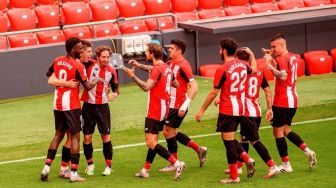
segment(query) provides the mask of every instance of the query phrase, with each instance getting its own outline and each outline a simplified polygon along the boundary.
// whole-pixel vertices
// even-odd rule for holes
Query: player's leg
[[[88,175],[94,175],[94,171],[95,167],[93,159],[93,150],[92,139],[92,135],[94,132],[96,123],[97,123],[95,116],[94,106],[93,105],[88,103],[84,103],[83,105],[82,112],[82,116],[84,121],[83,130],[84,137],[83,144],[83,148],[85,157],[87,162],[87,166],[85,169],[85,173]]]
[[[178,159],[177,151],[178,147],[175,135],[176,135],[176,128],[171,127],[170,128],[171,124],[165,124],[164,128],[163,129],[163,134],[166,139],[168,151],[177,159]],[[171,172],[175,171],[175,167],[172,165],[170,164],[165,167],[159,170],[159,172]]]
[[[70,162],[71,156],[71,136],[68,130],[66,133],[66,135],[67,137],[62,149],[62,155],[61,160],[62,158],[60,172],[59,171],[59,176],[63,178],[70,178],[70,171],[69,166],[68,168]]]

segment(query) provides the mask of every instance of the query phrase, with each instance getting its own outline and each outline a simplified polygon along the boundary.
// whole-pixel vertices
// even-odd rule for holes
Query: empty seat
[[[179,12],[192,12],[196,11],[196,2],[197,4],[196,0],[182,0],[184,1],[178,0],[171,0],[172,6],[172,10],[174,13]]]
[[[218,9],[205,9],[198,12],[198,17],[201,19],[208,19],[213,18],[224,17],[225,15],[224,10]]]
[[[199,10],[206,9],[223,9],[223,7],[222,0],[210,0],[212,1],[206,0],[198,0],[198,6]]]
[[[83,2],[68,2],[63,4],[62,9],[64,15],[65,21],[64,19],[64,24],[70,24],[85,23],[90,21],[90,10],[88,6]]]
[[[0,32],[7,32],[8,28],[8,20],[6,16],[1,12],[0,13]]]
[[[7,48],[7,44],[6,37],[2,36],[0,36],[0,50],[2,50]]]
[[[250,0],[250,1],[252,4],[257,3],[273,3],[276,1],[272,0]]]
[[[304,0],[304,3],[306,7],[316,6],[320,6],[327,5],[331,4],[330,0]]]
[[[87,39],[92,38],[92,34],[89,28],[85,26],[81,27],[72,28],[64,29],[63,32],[66,39],[70,38],[71,37],[77,37],[81,39]]]
[[[145,14],[148,15],[156,14],[169,13],[171,9],[171,4],[170,0],[143,0],[145,7]]]
[[[276,11],[280,9],[278,7],[277,4],[273,3],[257,3],[252,5],[251,4],[251,9],[253,13],[269,12]]]
[[[114,0],[91,0],[90,3],[89,3],[92,14],[92,21],[98,21],[107,20],[116,19],[118,15],[118,8]]]
[[[242,15],[251,14],[252,12],[249,6],[232,6],[225,8],[225,14],[228,16]]]
[[[69,2],[82,2],[87,3],[91,0],[63,0],[64,3]]]
[[[310,51],[305,53],[304,54],[304,59],[306,63],[306,66],[308,75],[315,74],[323,74],[332,72],[333,67],[333,63],[332,58],[333,57],[329,56],[327,51]]]
[[[259,70],[264,74],[266,79],[269,81],[270,81],[274,80],[274,76],[272,72],[267,68],[266,61],[264,58],[259,58],[257,59],[256,59],[258,67],[258,71]]]
[[[56,1],[54,0],[37,0],[37,4],[40,5],[51,5],[56,3]]]
[[[331,0],[331,2],[332,4],[336,4],[336,0]]]
[[[305,75],[305,61],[301,58],[300,54],[296,54],[297,59],[298,63],[297,72],[297,76],[300,77]]]
[[[282,0],[278,2],[278,6],[280,10],[292,9],[301,8],[305,6],[302,0]]]
[[[26,33],[28,34],[12,35],[8,36],[8,38],[9,44],[11,48],[22,47],[36,45],[38,44],[36,37],[31,33]]]
[[[8,10],[7,15],[10,22],[10,26],[12,31],[23,30],[31,29],[35,29],[36,27],[36,16],[32,10],[27,8],[13,8]]]
[[[175,13],[175,16],[177,20],[177,22],[180,22],[191,21],[199,19],[198,16],[198,14],[194,12],[186,12],[184,13]]]
[[[224,5],[225,3],[226,7],[233,6],[248,6],[249,4],[249,0],[224,0]]]
[[[145,20],[135,20],[133,21],[125,21],[125,22],[120,24],[119,27],[122,34],[128,34],[135,33],[144,32],[148,31],[148,29],[144,21]]]
[[[142,16],[144,15],[145,7],[142,1],[143,0],[116,0],[117,5],[119,9],[120,17],[131,17]]]
[[[48,44],[52,43],[63,42],[65,41],[65,37],[62,31],[60,30],[51,30],[53,31],[48,31],[38,32],[36,33],[38,40],[40,44]]]
[[[221,64],[204,64],[206,65],[201,65],[199,68],[199,72],[200,76],[209,77],[214,77],[217,69],[223,65]]]
[[[47,27],[58,26],[61,20],[63,20],[62,15],[60,19],[59,13],[59,9],[57,5],[40,5],[35,8],[35,13],[37,17],[38,21],[38,27],[40,28]]]
[[[0,0],[0,11],[6,11],[7,9],[7,0]]]
[[[145,20],[146,25],[149,31],[161,30],[170,29],[174,28],[175,26],[172,17],[160,17],[156,18],[150,18]]]
[[[35,0],[9,0],[9,6],[12,8],[32,8],[34,6]]]
[[[336,73],[336,48],[332,49],[331,49],[330,53],[333,58],[334,62],[334,69],[333,69]]]
[[[90,30],[91,28],[92,30],[94,26],[94,31],[93,30],[90,32],[95,33],[96,38],[97,37],[106,37],[118,35],[120,33],[118,25],[116,24],[110,23],[112,24],[105,24],[97,25],[93,26],[93,27],[90,27]]]

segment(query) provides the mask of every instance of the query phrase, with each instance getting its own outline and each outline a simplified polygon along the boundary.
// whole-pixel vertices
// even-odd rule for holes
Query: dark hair
[[[277,34],[277,35],[273,37],[270,41],[271,42],[272,42],[278,39],[284,39],[285,41],[285,36],[282,34]]]
[[[109,46],[101,45],[103,46],[98,46],[95,51],[96,52],[96,56],[99,57],[100,57],[102,52],[104,51],[108,51],[110,56],[111,56],[112,52],[111,48]]]
[[[183,40],[176,39],[172,39],[170,43],[174,45],[179,49],[180,49],[182,54],[184,54],[185,50],[186,50],[186,46],[185,42],[181,41]]]
[[[83,48],[92,47],[92,45],[89,41],[85,40],[81,40],[82,45],[83,43]]]
[[[161,46],[161,45],[153,43],[149,43],[148,45],[148,49],[149,53],[153,54],[154,58],[157,59],[162,59],[163,55],[163,50]]]
[[[238,59],[246,61],[249,61],[250,57],[250,56],[243,48],[239,48],[238,50],[237,48],[235,55]]]
[[[224,38],[220,41],[220,43],[221,49],[224,50],[224,48],[227,52],[227,55],[230,56],[234,56],[236,51],[238,47],[238,46],[237,42],[233,39],[228,37]]]
[[[79,43],[81,43],[81,39],[80,39],[76,37],[72,37],[70,38],[65,41],[66,52],[69,54],[73,48],[73,47]]]

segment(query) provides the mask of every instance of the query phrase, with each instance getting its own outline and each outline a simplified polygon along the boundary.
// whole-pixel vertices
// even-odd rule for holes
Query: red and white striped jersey
[[[247,77],[246,84],[245,97],[246,101],[245,110],[245,115],[248,117],[261,117],[261,109],[259,101],[259,94],[260,88],[264,88],[269,87],[269,85],[263,73],[259,71],[257,73],[248,75]]]
[[[86,73],[85,68],[82,64],[71,57],[67,56],[62,56],[56,58],[53,63],[48,70],[49,74],[54,72],[56,77],[61,80],[65,80],[68,81],[74,79],[83,82],[87,81],[87,77]],[[76,88],[62,87],[56,87],[55,92],[53,109],[60,111],[65,111],[77,109],[81,108],[79,96],[79,84]]]
[[[275,59],[277,63],[277,69],[281,71],[286,71],[288,75],[287,76],[287,80],[283,81],[282,81],[278,78],[276,78],[275,86],[275,90],[273,106],[288,108],[297,108],[298,102],[298,96],[296,91],[296,87],[297,73],[298,63],[296,55],[292,53],[289,53],[284,56],[279,56],[275,58]]]
[[[148,79],[150,79],[156,82],[154,86],[148,91],[148,100],[147,113],[146,117],[157,120],[157,121],[161,121],[165,120],[169,112],[169,104],[171,85],[173,76],[172,73],[171,68],[166,64],[161,63],[163,64],[160,64],[154,65],[151,71]]]
[[[177,80],[179,84],[179,87],[177,88],[172,87],[171,90],[170,104],[170,108],[179,109],[186,99],[186,97],[188,89],[188,83],[192,81],[194,81],[194,76],[193,76],[191,67],[188,61],[184,59],[183,60],[174,62],[175,61],[169,61],[168,64],[170,66],[174,76]]]
[[[115,70],[112,66],[108,64],[107,66],[99,66],[98,62],[94,60],[90,60],[90,61],[85,63],[86,70],[90,80],[97,79],[99,79],[99,81],[95,87],[89,91],[85,89],[83,92],[81,99],[83,101],[92,104],[104,104],[108,103],[108,98],[107,93],[106,93],[104,88],[107,88],[110,84],[113,91],[114,92],[118,92],[118,81],[117,74]]]
[[[220,90],[220,94],[219,113],[220,113],[232,116],[244,116],[245,104],[245,83],[247,78],[247,74],[250,74],[252,70],[250,66],[244,61],[238,60],[234,60],[229,62],[225,62],[222,66],[217,69],[216,72],[213,83],[213,87]]]

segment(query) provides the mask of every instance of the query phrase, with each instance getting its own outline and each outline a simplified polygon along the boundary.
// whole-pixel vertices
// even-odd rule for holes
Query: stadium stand
[[[331,56],[329,56],[327,51],[321,50],[323,51],[309,51],[304,53],[304,59],[306,63],[307,73],[307,75],[318,74],[323,74],[332,72],[333,66],[333,61]]]
[[[29,46],[37,45],[38,43],[37,39],[34,34],[30,33],[26,33],[28,34],[12,35],[8,36],[8,39],[10,47],[13,48]]]
[[[306,7],[318,6],[322,6],[331,4],[330,0],[304,0],[304,3]]]
[[[223,5],[222,0],[211,0],[213,1],[205,0],[198,0],[198,8],[199,10],[208,9],[223,9]]]
[[[199,8],[198,17],[201,19],[207,19],[211,18],[224,17],[225,15],[225,13],[223,9],[222,1],[220,0],[207,1],[205,0],[198,0],[198,10]]]
[[[150,18],[145,20],[145,23],[149,31],[162,30],[171,29],[175,27],[174,21],[173,21],[172,17],[160,17],[158,18]]]
[[[197,3],[196,0],[187,0],[185,1],[173,0],[171,1],[172,5],[172,10],[176,17],[178,22],[190,21],[199,19],[198,15],[196,12]]]
[[[105,24],[97,25],[93,26],[93,27],[89,27],[92,33],[94,33],[96,37],[105,37],[114,36],[120,34],[119,26],[116,24],[110,23],[112,24]],[[93,32],[93,28],[94,27],[95,32],[94,30]]]
[[[224,0],[224,3],[226,7],[235,6],[249,6],[249,0]]]
[[[296,54],[297,60],[298,58],[298,62],[297,75],[298,77],[305,76],[305,74],[306,68],[304,59],[301,58],[300,54]]]
[[[59,13],[59,9],[57,5],[41,5],[34,8],[37,17],[38,23],[38,27],[40,28],[47,27],[58,26],[61,20],[64,20],[64,18],[62,15],[60,21]]]
[[[305,7],[305,6],[302,0],[281,0],[278,2],[278,6],[280,10],[294,9],[299,8]]]
[[[252,5],[251,4],[251,9],[253,13],[269,12],[275,11],[279,10],[279,9],[276,3],[256,3]]]
[[[242,15],[251,14],[252,12],[249,6],[232,6],[225,8],[225,14],[228,16]]]
[[[170,0],[144,0],[145,10],[145,14],[148,15],[158,14],[169,13],[171,9],[171,5]],[[162,30],[174,28],[174,22],[172,18],[170,17],[160,17],[156,18],[150,18],[145,20],[146,25],[149,31]]]
[[[7,42],[6,37],[2,36],[0,36],[0,50],[3,50],[7,48]]]
[[[225,13],[223,9],[209,9],[207,10],[202,10],[198,12],[198,17],[201,19],[206,19],[215,18],[224,17],[225,15]]]
[[[331,2],[332,4],[336,4],[336,0],[331,0]]]
[[[71,37],[78,37],[82,39],[88,39],[93,37],[92,33],[89,28],[90,27],[82,26],[84,27],[80,27],[64,29],[63,32],[65,36],[66,40],[67,39]]]
[[[36,35],[39,42],[39,44],[47,44],[54,43],[63,42],[65,41],[65,37],[62,31],[60,30],[53,30],[49,31],[37,32]]]
[[[37,0],[37,4],[40,5],[51,5],[57,3],[55,0]]]
[[[118,16],[118,8],[114,0],[91,0],[89,4],[91,10],[92,16],[92,21],[98,21],[116,19]]]
[[[199,72],[200,76],[209,77],[214,77],[217,69],[223,64],[204,64],[206,65],[201,65],[199,68]]]
[[[130,34],[135,33],[144,32],[148,31],[148,29],[144,21],[145,20],[136,20],[132,21],[127,21],[119,25],[121,33],[124,34]]]
[[[334,48],[330,50],[330,54],[333,58],[334,63],[333,66],[333,71],[336,72],[336,48]]]
[[[0,0],[0,11],[7,11],[7,0]]]
[[[5,18],[5,16],[1,11],[0,14],[0,32],[6,32],[8,29],[8,20],[6,16]]]
[[[116,0],[117,5],[119,9],[120,17],[129,17],[142,16],[144,15],[145,7],[142,1],[143,0]]]
[[[62,9],[64,16],[64,24],[74,24],[90,22],[90,10],[88,6],[83,2],[68,2],[63,4]]]
[[[35,29],[36,27],[36,16],[32,10],[27,8],[12,8],[8,10],[7,15],[10,22],[10,25],[11,31],[25,30],[30,29]]]
[[[34,6],[35,0],[10,0],[9,3],[10,8],[33,8]]]
[[[273,3],[276,1],[274,0],[250,0],[251,5],[252,4],[257,3]]]
[[[64,0],[62,1],[66,3],[67,2],[82,2],[87,3],[91,0]]]

